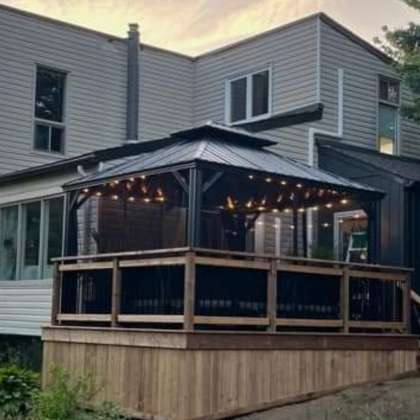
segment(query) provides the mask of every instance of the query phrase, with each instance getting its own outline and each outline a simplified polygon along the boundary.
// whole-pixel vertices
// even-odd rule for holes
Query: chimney
[[[135,143],[139,141],[138,134],[139,110],[139,61],[140,39],[139,26],[135,22],[129,25],[127,44],[128,59],[127,62],[127,98],[126,121],[126,143]]]

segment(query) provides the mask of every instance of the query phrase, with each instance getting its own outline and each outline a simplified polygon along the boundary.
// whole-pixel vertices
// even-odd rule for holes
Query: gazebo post
[[[63,253],[65,256],[74,255],[77,253],[77,205],[78,193],[74,191],[67,192],[65,203],[65,217],[64,242]]]
[[[298,256],[299,252],[297,251],[299,250],[298,243],[298,233],[299,229],[298,222],[298,209],[296,203],[293,208],[293,254],[294,256]]]
[[[370,263],[379,264],[381,259],[380,250],[381,246],[380,239],[381,222],[380,203],[377,201],[376,201],[365,204],[364,209],[368,216],[368,262]]]
[[[308,256],[308,240],[307,221],[307,217],[306,208],[305,210],[302,214],[302,241],[303,255],[306,259]]]
[[[188,215],[188,223],[187,246],[192,248],[200,246],[200,226],[201,216],[202,194],[202,170],[195,167],[190,169],[189,175],[189,192]]]

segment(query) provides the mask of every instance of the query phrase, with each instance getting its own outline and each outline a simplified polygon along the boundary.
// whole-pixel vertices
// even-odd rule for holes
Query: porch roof
[[[301,163],[296,160],[282,156],[267,148],[277,143],[255,136],[244,130],[232,128],[213,123],[207,123],[206,125],[173,133],[168,139],[158,140],[156,149],[129,158],[129,160],[115,165],[105,170],[93,173],[65,185],[66,190],[74,190],[105,183],[114,180],[126,179],[131,176],[163,172],[168,172],[175,169],[186,168],[199,164],[224,170],[244,170],[250,172],[258,172],[265,175],[279,176],[322,186],[326,185],[339,189],[367,194],[381,198],[383,193],[371,187]]]

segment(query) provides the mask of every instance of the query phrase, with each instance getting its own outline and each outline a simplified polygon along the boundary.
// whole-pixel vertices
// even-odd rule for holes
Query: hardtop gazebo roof
[[[128,158],[123,162],[118,163],[104,170],[93,173],[66,184],[64,188],[68,190],[77,190],[106,183],[113,180],[120,180],[139,175],[146,175],[162,173],[199,166],[204,168],[227,171],[242,171],[248,173],[259,173],[263,176],[269,176],[287,178],[306,183],[314,186],[335,188],[339,190],[368,196],[373,199],[381,199],[384,193],[371,187],[301,163],[294,159],[282,156],[267,148],[277,143],[251,134],[244,130],[233,128],[211,122],[199,127],[175,132],[166,138],[148,142],[148,151]]]

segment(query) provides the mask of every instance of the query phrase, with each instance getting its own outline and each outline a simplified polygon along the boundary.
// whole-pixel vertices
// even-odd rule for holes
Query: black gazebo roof
[[[248,173],[260,173],[266,176],[274,176],[294,179],[314,185],[325,186],[355,193],[367,194],[373,197],[381,198],[383,193],[371,187],[301,163],[296,160],[282,156],[267,148],[277,143],[253,135],[244,130],[236,129],[213,123],[207,123],[206,125],[173,133],[170,137],[149,142],[148,151],[128,158],[123,162],[73,181],[65,185],[66,190],[75,190],[104,183],[114,180],[119,180],[138,175],[162,173],[200,165],[205,168],[230,171],[244,171]]]

